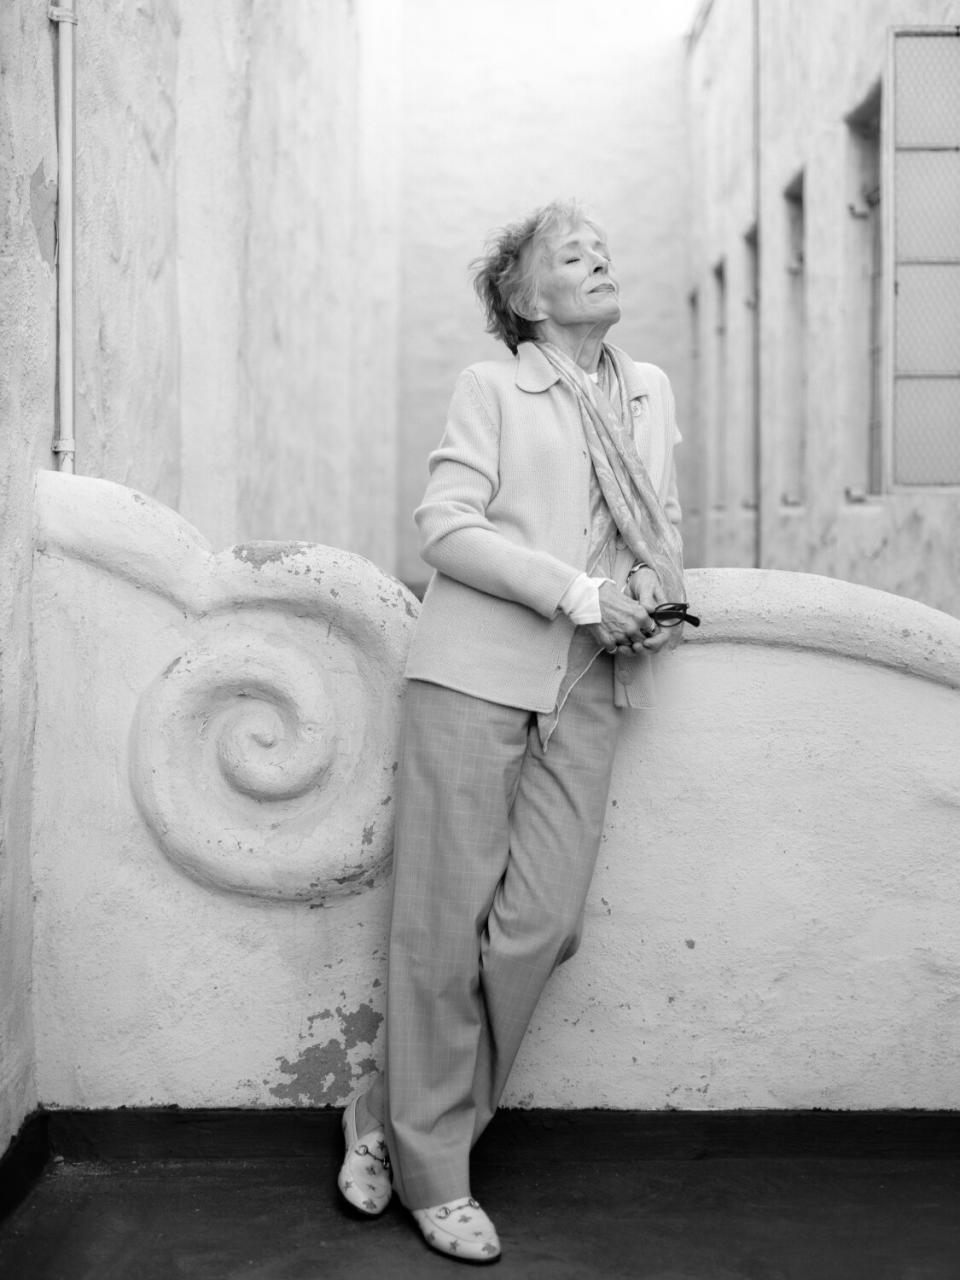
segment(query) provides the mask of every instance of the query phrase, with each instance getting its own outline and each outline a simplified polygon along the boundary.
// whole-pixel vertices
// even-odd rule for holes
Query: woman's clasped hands
[[[599,589],[601,621],[590,626],[594,638],[608,652],[657,652],[671,641],[670,631],[660,627],[651,612],[664,598],[655,574],[642,571],[631,578],[628,594],[623,593],[611,582],[604,582]]]

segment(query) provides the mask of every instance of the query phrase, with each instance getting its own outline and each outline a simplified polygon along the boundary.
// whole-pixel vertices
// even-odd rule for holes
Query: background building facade
[[[837,6],[822,0],[716,0],[701,6],[689,41],[688,77],[691,174],[689,307],[693,419],[687,425],[697,465],[685,491],[691,558],[699,563],[753,565],[821,573],[907,595],[949,612],[960,612],[960,125],[960,4],[927,0],[866,0]]]

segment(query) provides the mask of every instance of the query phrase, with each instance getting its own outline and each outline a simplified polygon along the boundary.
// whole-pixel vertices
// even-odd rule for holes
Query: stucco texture
[[[321,5],[300,0],[285,6],[282,24],[271,6],[253,6],[249,39],[248,173],[243,191],[245,204],[243,377],[247,380],[246,430],[240,435],[239,515],[243,537],[292,537],[327,542],[370,557],[391,571],[394,567],[396,491],[397,155],[396,144],[398,8],[394,1],[356,4],[343,0]]]
[[[355,557],[352,603],[319,572],[345,553],[265,543],[218,557],[166,509],[104,482],[49,477],[38,490],[37,646],[39,679],[35,976],[39,1098],[48,1107],[334,1105],[381,1060],[393,713],[402,660],[417,607],[410,594]],[[960,930],[955,890],[960,800],[960,623],[908,600],[808,575],[693,571],[689,588],[704,625],[661,669],[656,706],[630,716],[619,752],[582,951],[555,976],[523,1047],[505,1100],[516,1105],[633,1108],[960,1106],[953,1059]],[[318,741],[330,807],[284,783],[298,768],[254,705],[271,700],[277,654],[312,651],[334,711]],[[179,803],[200,843],[184,858],[171,811],[157,819],[142,802],[142,785],[162,769],[178,771]],[[201,647],[217,678],[201,709],[183,710],[179,674]],[[166,748],[145,758],[137,751],[138,706],[176,722]],[[245,842],[253,773],[233,767],[236,750],[255,757],[262,840]],[[337,762],[360,751],[375,786],[362,802],[363,768],[345,786]],[[87,670],[84,682],[70,680],[59,654],[63,639]],[[366,803],[352,840],[341,840],[337,822]],[[171,704],[150,702],[156,682],[169,681]],[[293,832],[310,850],[302,880]]]
[[[29,648],[29,588],[32,559],[32,478],[36,466],[49,464],[55,399],[55,198],[57,167],[52,86],[53,42],[45,11],[20,0],[0,6],[0,459],[0,615],[4,619],[0,646],[0,990],[0,1151],[35,1104],[33,1032],[29,997],[32,917],[29,872],[29,802],[34,689]]]

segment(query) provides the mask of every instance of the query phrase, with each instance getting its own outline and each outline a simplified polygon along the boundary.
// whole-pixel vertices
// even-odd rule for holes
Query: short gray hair
[[[531,213],[520,221],[506,225],[490,237],[484,254],[472,262],[473,283],[486,317],[486,331],[504,342],[515,355],[520,342],[532,340],[536,337],[536,322],[528,318],[536,311],[538,304],[537,280],[541,249],[547,237],[584,223],[599,231],[598,227],[575,199],[553,201]]]

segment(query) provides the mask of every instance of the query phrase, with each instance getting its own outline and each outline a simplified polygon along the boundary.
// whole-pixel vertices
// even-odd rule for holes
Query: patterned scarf
[[[626,397],[626,379],[617,354],[605,344],[602,353],[616,371],[620,392],[620,413],[574,362],[552,343],[537,343],[539,348],[573,396],[579,408],[585,439],[601,491],[621,535],[635,558],[655,571],[668,600],[680,602],[686,600],[683,575],[682,544],[678,529],[669,521],[633,439],[630,409]]]

